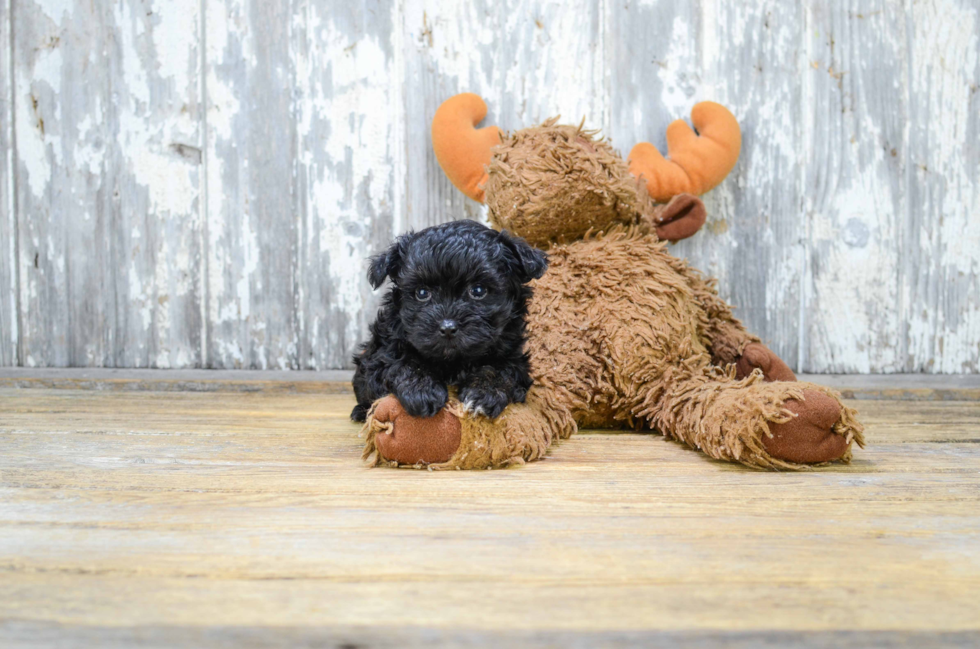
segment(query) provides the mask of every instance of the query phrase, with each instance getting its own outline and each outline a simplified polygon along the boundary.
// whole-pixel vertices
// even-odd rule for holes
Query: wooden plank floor
[[[627,646],[646,641],[692,646],[800,643],[811,646],[922,645],[977,646],[980,627],[980,401],[854,401],[868,427],[868,447],[850,464],[794,474],[757,472],[713,461],[652,434],[585,432],[561,445],[543,462],[505,471],[433,472],[364,468],[357,426],[348,421],[351,395],[298,392],[168,392],[0,387],[0,645],[103,646],[197,644],[212,646],[427,646],[440,641],[471,646]]]

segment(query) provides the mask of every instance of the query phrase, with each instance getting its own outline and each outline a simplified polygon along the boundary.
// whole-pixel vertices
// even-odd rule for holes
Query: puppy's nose
[[[454,320],[446,319],[441,322],[440,327],[440,332],[443,336],[448,337],[454,336],[457,332],[458,328],[457,324]]]

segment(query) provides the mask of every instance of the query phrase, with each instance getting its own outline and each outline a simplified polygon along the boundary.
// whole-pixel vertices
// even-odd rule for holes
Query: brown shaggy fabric
[[[525,129],[504,137],[503,144],[496,147],[488,169],[485,193],[490,219],[497,227],[514,231],[534,245],[545,246],[553,240],[578,238],[590,230],[603,229],[615,223],[632,223],[639,214],[649,214],[655,207],[629,171],[628,166],[607,141],[595,138],[596,132],[574,126],[556,125],[556,117],[538,127]]]
[[[759,341],[745,331],[713,289],[713,283],[666,251],[666,244],[634,228],[616,227],[606,234],[550,248],[550,271],[536,283],[528,318],[529,344],[534,380],[554,392],[582,427],[611,427],[652,428],[699,449],[710,456],[764,468],[800,468],[799,464],[771,457],[761,439],[770,434],[768,423],[786,423],[793,415],[784,405],[789,399],[803,400],[803,389],[824,389],[801,383],[765,383],[761,371],[737,381],[732,365],[727,370],[712,363],[733,364],[747,344]],[[861,442],[861,430],[849,417],[836,433]]]

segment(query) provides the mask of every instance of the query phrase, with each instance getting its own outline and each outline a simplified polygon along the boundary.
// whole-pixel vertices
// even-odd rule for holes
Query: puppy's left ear
[[[371,258],[370,264],[367,276],[372,287],[376,289],[382,285],[387,277],[395,278],[401,265],[404,242],[405,237],[401,237],[384,252]]]
[[[517,276],[521,283],[525,283],[543,276],[548,266],[548,258],[546,253],[531,246],[523,239],[514,236],[502,229],[498,236],[498,240],[511,251],[515,259],[511,269]]]

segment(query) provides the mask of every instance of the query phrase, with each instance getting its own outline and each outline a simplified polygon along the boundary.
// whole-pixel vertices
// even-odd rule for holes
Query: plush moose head
[[[551,242],[578,238],[590,230],[603,230],[615,224],[651,223],[662,240],[676,241],[691,236],[705,223],[705,209],[697,196],[718,185],[736,164],[741,144],[740,129],[733,115],[723,105],[702,101],[691,110],[696,133],[681,119],[667,127],[668,158],[663,157],[653,145],[643,142],[631,149],[628,165],[606,141],[581,126],[558,125],[555,117],[536,127],[526,128],[508,136],[495,126],[475,129],[488,112],[485,102],[476,94],[466,93],[452,97],[439,106],[432,123],[432,140],[437,159],[449,179],[468,197],[488,204],[490,221],[497,227],[508,229],[537,246],[546,246]]]

